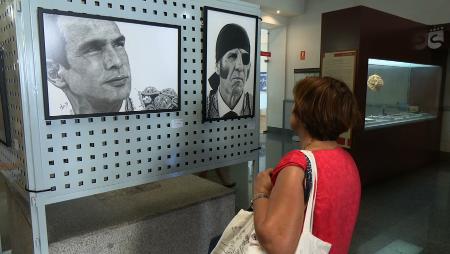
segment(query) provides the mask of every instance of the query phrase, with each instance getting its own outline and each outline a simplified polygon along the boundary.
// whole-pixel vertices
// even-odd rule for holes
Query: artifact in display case
[[[370,129],[410,123],[432,119],[437,117],[439,102],[439,95],[442,71],[440,66],[401,62],[376,59],[369,59],[368,66],[368,71],[365,122],[365,129]]]

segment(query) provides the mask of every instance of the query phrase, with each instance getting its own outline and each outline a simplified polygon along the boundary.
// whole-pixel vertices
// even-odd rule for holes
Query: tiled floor
[[[430,166],[403,176],[397,177],[381,183],[364,187],[359,217],[353,239],[351,253],[450,253],[450,162]]]
[[[363,188],[360,212],[354,234],[350,253],[355,254],[363,253],[392,254],[441,253],[450,253],[450,162],[442,162],[405,175],[394,177],[381,183],[373,184]],[[260,162],[260,170],[274,166],[283,154],[293,149],[298,149],[297,143],[293,141],[291,135],[270,133],[261,136],[262,148]]]

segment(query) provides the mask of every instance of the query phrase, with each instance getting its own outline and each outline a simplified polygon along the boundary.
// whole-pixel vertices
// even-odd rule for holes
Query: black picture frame
[[[5,54],[4,49],[0,48],[0,102],[1,106],[0,115],[0,122],[1,120],[0,126],[3,126],[0,130],[0,142],[7,146],[11,146],[11,141],[10,122],[7,95],[5,65]]]
[[[173,112],[181,111],[181,80],[182,82],[181,73],[181,26],[177,25],[129,19],[114,17],[72,12],[53,9],[38,8],[38,24],[41,65],[42,81],[44,105],[45,120],[67,119],[106,116],[108,116],[142,114],[152,113]],[[50,115],[49,104],[48,82],[46,57],[45,36],[44,27],[45,29],[44,16],[46,14],[52,14],[64,16],[76,17],[110,21],[158,27],[160,27],[177,30],[178,44],[177,53],[178,54],[177,61],[177,76],[178,74],[177,83],[177,96],[172,96],[178,100],[178,107],[169,109],[146,109],[133,111],[119,112],[94,113],[80,114]]]
[[[255,118],[255,100],[256,102],[257,85],[256,83],[258,70],[256,69],[256,65],[259,54],[258,54],[257,50],[259,27],[259,17],[254,15],[227,10],[208,6],[205,6],[203,12],[203,22],[204,26],[203,31],[203,75],[202,94],[203,98],[202,103],[202,122],[208,122],[224,120],[242,119],[251,118]],[[254,54],[254,62],[252,67],[253,69],[253,98],[251,114],[250,115],[240,116],[232,118],[212,118],[208,116],[208,111],[207,107],[208,103],[208,63],[208,21],[209,23],[208,13],[211,11],[220,12],[222,13],[241,16],[249,18],[254,20],[255,24],[255,32],[254,45],[251,45],[251,49]],[[222,25],[225,26],[226,24]]]

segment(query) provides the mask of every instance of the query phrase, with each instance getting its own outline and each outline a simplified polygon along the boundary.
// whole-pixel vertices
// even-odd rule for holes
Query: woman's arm
[[[273,254],[281,253],[286,254],[295,252],[302,230],[305,206],[304,201],[304,188],[303,184],[305,175],[301,168],[294,166],[288,166],[279,173],[277,180],[271,191],[269,199],[257,199],[254,203],[254,216],[255,230],[259,241],[268,253]],[[257,179],[255,183],[255,193],[260,183],[265,181],[261,179]]]

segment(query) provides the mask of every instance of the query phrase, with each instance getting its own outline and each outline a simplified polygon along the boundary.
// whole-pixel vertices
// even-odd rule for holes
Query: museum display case
[[[362,114],[362,124],[352,129],[348,150],[357,163],[362,183],[367,184],[405,172],[418,169],[436,161],[439,157],[442,117],[442,103],[443,83],[440,76],[445,77],[445,69],[439,69],[446,65],[446,54],[440,54],[424,45],[431,27],[427,25],[363,6],[355,7],[324,13],[322,17],[321,55],[345,51],[356,52],[355,66],[353,74],[354,84],[354,94]],[[341,64],[340,68],[348,67]]]
[[[371,129],[380,128],[396,125],[406,124],[433,119],[437,117],[438,113],[440,90],[442,71],[440,66],[393,61],[369,58],[368,63],[367,88],[365,115],[365,130]]]

